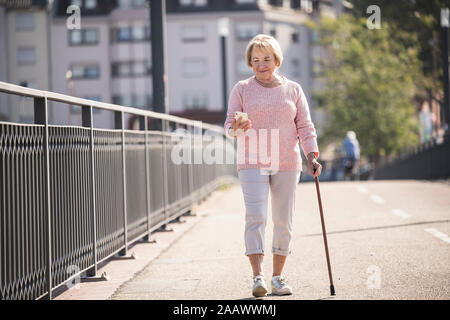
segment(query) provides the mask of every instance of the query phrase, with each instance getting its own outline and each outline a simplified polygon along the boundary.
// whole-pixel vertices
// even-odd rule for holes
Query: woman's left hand
[[[319,176],[321,173],[322,169],[322,165],[315,159],[314,155],[308,155],[308,166],[310,170],[310,174],[315,178]]]

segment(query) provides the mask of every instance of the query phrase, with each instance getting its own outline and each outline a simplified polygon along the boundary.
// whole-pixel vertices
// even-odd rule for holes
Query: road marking
[[[362,186],[357,186],[357,191],[361,193],[366,193],[364,194],[368,193],[368,189]]]
[[[381,204],[385,203],[385,200],[379,196],[377,195],[371,195],[371,199],[375,202],[379,204]]]
[[[450,237],[447,235],[441,232],[436,229],[432,228],[428,228],[423,230],[432,234],[438,238],[448,243],[450,243]]]
[[[407,218],[411,217],[411,216],[400,209],[394,209],[393,208],[392,213],[398,216],[403,218]]]

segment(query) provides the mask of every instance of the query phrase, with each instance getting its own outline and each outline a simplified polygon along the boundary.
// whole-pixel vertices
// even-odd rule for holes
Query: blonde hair
[[[246,50],[246,55],[247,65],[252,68],[251,59],[251,55],[254,47],[264,51],[268,51],[274,55],[276,64],[278,63],[278,67],[280,67],[283,61],[283,54],[279,42],[273,37],[268,35],[262,34],[257,34],[248,44]]]

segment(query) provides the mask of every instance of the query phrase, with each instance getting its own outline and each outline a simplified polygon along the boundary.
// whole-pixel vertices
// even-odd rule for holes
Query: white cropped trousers
[[[295,200],[296,188],[299,181],[301,171],[280,171],[273,173],[264,169],[242,169],[237,173],[242,187],[246,211],[245,236],[246,255],[255,254],[264,254],[265,234],[265,229],[267,218],[267,209],[269,190],[270,189],[271,194],[273,228],[272,253],[286,256],[290,254],[290,244],[292,236],[292,221],[295,210]]]

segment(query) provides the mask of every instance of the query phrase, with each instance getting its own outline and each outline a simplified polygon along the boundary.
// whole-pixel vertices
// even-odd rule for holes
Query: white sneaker
[[[260,275],[259,275],[254,278],[253,290],[252,292],[254,297],[261,297],[266,296],[267,292],[268,292],[264,276]]]
[[[272,290],[272,294],[275,295],[291,295],[292,293],[292,289],[286,282],[286,278],[282,276],[273,276],[271,282]]]

